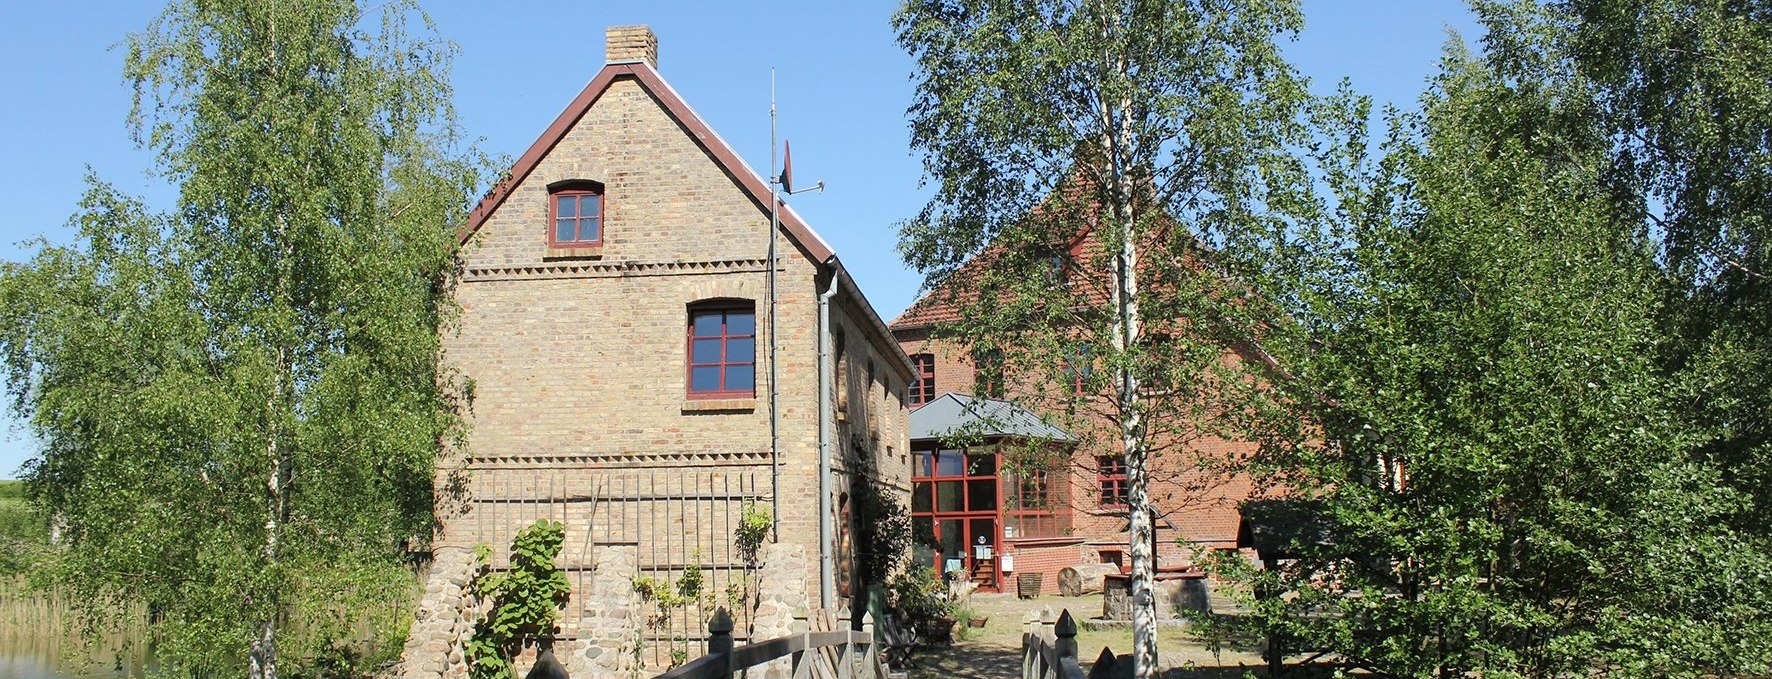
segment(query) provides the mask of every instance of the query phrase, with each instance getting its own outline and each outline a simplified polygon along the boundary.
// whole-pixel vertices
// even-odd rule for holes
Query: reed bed
[[[87,677],[108,679],[143,677],[151,666],[146,633],[147,610],[139,604],[125,607],[110,625],[95,629],[80,628],[75,611],[58,592],[34,592],[15,587],[0,587],[0,673],[26,679],[52,679]]]

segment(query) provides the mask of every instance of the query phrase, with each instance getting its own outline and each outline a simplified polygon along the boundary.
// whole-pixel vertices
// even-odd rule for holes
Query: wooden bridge
[[[889,674],[880,654],[871,613],[863,617],[860,630],[846,629],[803,632],[735,647],[732,635],[734,620],[727,610],[721,607],[710,621],[707,654],[655,677],[655,679],[731,679],[735,676],[750,679],[886,679]],[[837,620],[827,618],[824,626],[835,627]]]
[[[804,632],[734,647],[732,618],[722,607],[710,621],[706,654],[652,679],[885,679],[889,679],[871,613],[863,618],[860,630],[846,629]],[[1052,623],[1032,623],[1023,637],[1021,679],[1113,679],[1123,673],[1112,650],[1106,648],[1087,673],[1078,661],[1077,624],[1067,609]]]

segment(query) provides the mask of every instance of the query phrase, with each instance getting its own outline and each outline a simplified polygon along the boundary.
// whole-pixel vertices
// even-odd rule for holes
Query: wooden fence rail
[[[1023,657],[1021,679],[1112,679],[1120,675],[1118,658],[1110,648],[1105,648],[1087,673],[1083,670],[1078,658],[1077,624],[1067,609],[1063,609],[1055,623],[1033,622],[1023,636]]]
[[[735,647],[732,635],[734,620],[724,607],[718,609],[710,621],[706,655],[659,675],[653,679],[732,679],[735,675],[748,678],[753,670],[783,658],[790,658],[789,671],[793,679],[886,679],[886,670],[875,643],[872,616],[863,617],[862,630],[809,631]]]

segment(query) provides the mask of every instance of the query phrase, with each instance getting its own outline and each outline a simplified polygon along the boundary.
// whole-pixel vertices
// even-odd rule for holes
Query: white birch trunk
[[[265,535],[262,552],[265,568],[276,569],[280,556],[280,534],[287,512],[287,486],[293,463],[288,446],[279,438],[278,400],[292,397],[293,351],[287,338],[277,337],[276,373],[273,377],[274,385],[266,403],[267,460],[269,471],[266,481],[267,512],[264,525]],[[248,592],[253,602],[262,604],[265,617],[257,622],[257,629],[249,650],[249,679],[278,679],[277,620],[280,613],[280,593],[275,591]],[[280,216],[275,232],[280,257],[276,265],[275,302],[287,305],[292,274],[288,269],[292,256],[288,242],[286,217]]]
[[[1120,438],[1127,475],[1131,603],[1134,638],[1133,679],[1151,679],[1157,672],[1156,614],[1153,587],[1153,529],[1149,498],[1149,454],[1142,415],[1139,378],[1126,361],[1119,361],[1116,373]],[[1114,262],[1113,317],[1115,329],[1111,336],[1115,355],[1123,356],[1139,343],[1141,318],[1138,297],[1138,232],[1132,204],[1133,187],[1123,155],[1130,147],[1132,103],[1124,99],[1107,105],[1106,118],[1111,127],[1106,158],[1111,165],[1107,189],[1111,200],[1112,220],[1120,238],[1120,248]],[[1122,59],[1116,63],[1123,76],[1127,65]]]

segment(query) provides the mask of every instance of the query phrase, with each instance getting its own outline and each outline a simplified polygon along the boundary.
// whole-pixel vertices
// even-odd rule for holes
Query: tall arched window
[[[933,400],[935,395],[935,357],[927,352],[910,356],[915,370],[914,380],[909,391],[908,399],[909,405],[920,405]]]
[[[706,399],[733,398],[750,398],[755,396],[756,332],[754,304],[747,300],[711,300],[690,305],[687,329],[687,367],[688,397]]]

